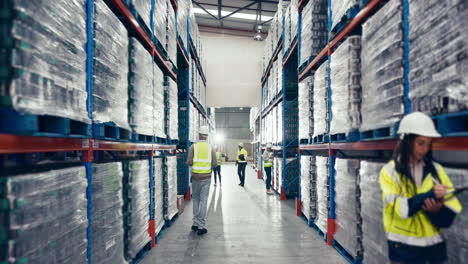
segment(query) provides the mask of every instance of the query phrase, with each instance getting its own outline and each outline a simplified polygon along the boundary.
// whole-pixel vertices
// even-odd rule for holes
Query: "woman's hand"
[[[424,205],[422,206],[423,210],[424,210],[431,213],[438,213],[442,207],[443,206],[443,202],[437,201],[435,199],[429,198],[424,201]]]
[[[444,197],[448,189],[448,187],[447,186],[440,184],[438,184],[434,186],[433,189],[434,194],[437,199],[440,199]]]

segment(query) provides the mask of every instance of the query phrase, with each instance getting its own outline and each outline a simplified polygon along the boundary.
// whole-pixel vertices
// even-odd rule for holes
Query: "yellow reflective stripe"
[[[390,232],[386,233],[388,240],[399,242],[409,245],[423,247],[432,246],[439,243],[443,242],[443,240],[440,234],[437,234],[430,237],[412,237],[394,233]]]
[[[444,185],[448,186],[449,188],[453,188],[453,184],[441,165],[437,163],[434,162],[434,165],[437,169],[438,174],[440,179]],[[445,207],[446,206],[454,212],[456,213],[460,213],[463,209],[463,208],[459,200],[458,200],[456,196],[455,196],[451,199],[449,199],[444,202]]]

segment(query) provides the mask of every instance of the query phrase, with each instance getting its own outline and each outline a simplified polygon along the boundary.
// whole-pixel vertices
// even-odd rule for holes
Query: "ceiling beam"
[[[255,1],[243,7],[241,7],[227,15],[220,18],[222,20],[235,14],[245,9],[246,8],[247,8],[256,4],[258,3]]]
[[[201,4],[195,1],[193,1],[193,3],[202,9],[206,14],[210,16],[216,20],[219,20],[219,18],[218,18],[205,9]]]
[[[202,5],[212,7],[218,7],[218,5],[216,4],[200,2],[201,1],[196,1],[199,5]],[[224,8],[235,9],[239,8],[238,6],[234,6],[228,5],[223,4],[222,7]],[[276,13],[276,10],[268,10],[262,9],[262,13]],[[244,8],[244,10],[253,11],[257,11],[257,9],[251,8]],[[195,1],[193,2],[195,3]],[[262,2],[263,4],[263,1]]]

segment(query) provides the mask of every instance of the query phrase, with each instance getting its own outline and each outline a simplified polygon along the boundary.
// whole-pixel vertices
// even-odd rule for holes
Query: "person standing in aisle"
[[[222,159],[222,155],[218,147],[218,151],[216,153],[217,166],[214,169],[214,182],[215,180],[214,186],[218,185],[217,184],[217,176],[218,174],[219,182],[220,187],[221,185],[221,169]]]
[[[263,166],[267,177],[266,180],[266,193],[271,195],[271,194],[275,193],[271,190],[271,174],[273,163],[273,159],[272,144],[268,143],[262,157],[263,157]]]
[[[245,172],[247,164],[248,153],[247,152],[244,148],[244,144],[240,142],[238,146],[239,148],[237,155],[236,165],[238,166],[238,173],[239,179],[240,181],[239,186],[244,187],[245,179]]]
[[[191,228],[194,231],[199,235],[207,234],[207,230],[205,227],[206,221],[207,207],[211,178],[212,168],[217,167],[216,155],[215,151],[207,141],[209,132],[208,126],[201,126],[199,133],[199,141],[190,147],[187,163],[191,168],[192,189],[193,209],[193,224]]]
[[[441,234],[441,228],[448,228],[453,222],[456,215],[462,211],[462,207],[457,198],[449,193],[454,191],[452,182],[441,165],[433,161],[431,148],[432,139],[440,136],[429,116],[419,112],[415,112],[403,117],[398,132],[402,137],[394,153],[393,159],[383,167],[380,173],[380,184],[383,195],[383,220],[388,242],[389,258],[392,264],[421,264],[429,263],[433,264],[444,263],[447,259],[446,245]]]

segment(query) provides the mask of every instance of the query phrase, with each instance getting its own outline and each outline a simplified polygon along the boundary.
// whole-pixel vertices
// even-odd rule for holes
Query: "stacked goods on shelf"
[[[163,158],[159,157],[155,157],[153,162],[154,178],[154,209],[155,231],[158,235],[163,228],[165,223],[164,218],[164,202],[163,179]]]
[[[187,104],[191,104],[186,100],[179,100],[178,103],[179,110],[178,113],[179,132],[178,133],[180,142],[187,142],[188,139],[189,141],[189,135],[187,132],[187,127],[189,110]]]
[[[360,124],[361,84],[361,65],[360,61],[361,43],[361,36],[350,36],[339,46],[331,56],[330,60],[331,96],[331,113],[330,134],[348,133],[359,128]]]
[[[415,0],[411,0],[408,5],[411,11],[409,15],[410,67],[410,98],[413,111],[422,111],[431,114],[464,111],[468,110],[468,97],[467,90],[468,82],[467,71],[468,59],[466,55],[468,51],[468,22],[466,18],[468,13],[466,2],[462,0],[448,1],[433,1]]]
[[[318,136],[327,133],[328,129],[328,98],[327,94],[328,88],[328,62],[324,62],[317,70],[314,75],[314,81],[313,85],[314,89],[313,98],[313,121],[314,119],[313,128],[314,126],[313,137]]]
[[[299,159],[296,157],[292,158],[286,158],[286,164],[284,164],[285,168],[285,175],[283,175],[282,183],[284,184],[284,190],[286,195],[291,196],[297,196],[300,186],[299,177],[300,179],[300,171],[299,167],[300,163]]]
[[[137,39],[131,37],[129,40],[129,64],[128,87],[128,92],[129,100],[128,102],[129,124],[133,132],[144,135],[154,135],[153,111],[154,102],[153,95],[153,58],[145,48],[141,45]]]
[[[327,233],[327,226],[329,207],[329,158],[325,157],[317,156],[316,159],[316,169],[317,173],[316,176],[317,204],[317,214],[315,222],[316,226],[325,234]]]
[[[123,184],[123,196],[124,202],[123,207],[124,235],[125,247],[124,249],[126,261],[132,261],[151,239],[148,232],[148,223],[150,218],[149,211],[150,202],[149,183],[149,160],[138,160],[136,161],[124,161],[123,164],[124,171]]]
[[[290,43],[292,39],[291,38],[291,6],[289,5],[284,14],[284,42],[283,53],[285,53],[289,47],[289,43]]]
[[[169,120],[168,125],[169,126],[168,131],[168,137],[173,140],[177,140],[179,138],[178,135],[178,131],[179,127],[178,126],[178,90],[177,83],[170,78],[168,78],[168,85],[166,89],[168,93],[169,112],[168,116]]]
[[[310,159],[310,172],[309,170],[310,178],[310,216],[309,220],[314,219],[317,217],[317,201],[318,197],[317,192],[317,167],[316,156],[311,156]]]
[[[291,0],[290,5],[290,10],[291,8],[290,15],[290,21],[291,19],[290,26],[291,27],[290,34],[290,42],[288,46],[290,46],[297,35],[298,31],[298,17],[299,19],[298,10],[298,0]]]
[[[279,144],[283,142],[284,125],[283,118],[283,105],[284,105],[283,101],[279,103],[277,109],[277,118],[274,119],[276,126],[275,126],[277,133],[277,138],[276,142]],[[297,126],[297,122],[296,124],[291,124]]]
[[[162,45],[166,44],[165,43],[167,31],[167,5],[166,0],[154,0],[154,7],[153,20],[154,26],[153,33],[156,38],[160,43]]]
[[[153,64],[153,112],[154,136],[162,138],[166,138],[164,123],[164,113],[165,109],[164,98],[164,75],[160,68],[154,63]]]
[[[335,28],[339,22],[340,23],[343,19],[345,20],[350,19],[349,14],[350,10],[354,8],[358,8],[361,1],[357,0],[335,0],[331,2],[331,4],[332,24],[331,29],[335,29]]]
[[[336,232],[333,238],[355,259],[362,255],[362,240],[361,217],[359,179],[359,170],[360,160],[342,159],[336,158],[335,165],[335,180],[336,226]]]
[[[123,171],[121,162],[114,162],[112,163],[93,164],[92,169],[92,208],[91,237],[92,241],[91,246],[91,263],[119,264],[127,263],[124,258],[124,235],[122,211],[123,203],[122,194]]]
[[[327,9],[327,0],[310,0],[303,9],[302,12],[302,23],[300,44],[300,66],[304,65],[309,59],[318,55],[327,44],[328,20]]]
[[[463,209],[461,213],[456,216],[454,224],[448,229],[443,230],[447,245],[448,264],[468,263],[468,234],[467,230],[468,222],[468,194],[466,191],[457,195],[458,200],[462,203]],[[450,178],[455,188],[466,186],[468,186],[468,169],[461,169],[445,168],[446,173]]]
[[[301,210],[305,217],[309,220],[311,219],[311,187],[312,189],[311,180],[311,164],[313,156],[301,156],[300,162],[301,170],[301,180],[300,178],[301,186],[301,192],[300,190],[301,197],[301,201],[302,205]]]
[[[180,0],[176,3],[178,3],[177,16],[177,32],[181,39],[183,44],[183,48],[185,49],[186,48],[188,43],[187,26],[189,8],[189,4],[188,0]]]
[[[0,63],[0,106],[12,108],[19,112],[28,114],[60,116],[78,121],[90,123],[88,116],[86,104],[87,97],[86,82],[86,54],[84,49],[86,41],[86,27],[85,0],[68,1],[64,0],[50,1],[12,1],[2,1],[2,29],[0,33],[0,52],[2,56]]]
[[[0,262],[5,263],[87,263],[87,257],[87,204],[86,193],[87,181],[84,167],[73,167],[69,168],[5,176],[0,179],[0,198],[3,206],[0,211],[0,218],[2,222],[2,232]]]
[[[178,178],[177,185],[177,191],[179,195],[185,195],[187,192],[189,187],[188,168],[189,168],[186,163],[186,153],[181,153],[177,154],[177,180]]]
[[[167,19],[165,43],[165,49],[168,55],[168,59],[174,64],[172,65],[177,65],[177,52],[176,31],[176,15],[175,11],[170,2],[172,0],[168,0],[166,1],[167,9]]]
[[[402,29],[402,13],[400,0],[391,0],[373,16],[368,19],[362,26],[362,45],[361,58],[362,62],[361,66],[362,76],[362,94],[361,113],[362,121],[360,130],[364,131],[386,127],[390,126],[399,120],[404,114],[404,103],[403,72],[403,49]]]
[[[95,1],[94,32],[94,45],[93,108],[93,121],[97,123],[105,123],[109,122],[123,128],[128,128],[128,43],[128,38],[126,29],[115,15],[103,1]]]
[[[172,220],[175,215],[176,215],[178,211],[177,204],[177,160],[176,156],[166,156],[166,165],[165,167],[166,173],[163,174],[164,201],[164,216],[165,220]]]
[[[282,172],[281,167],[282,162],[282,158],[280,157],[274,157],[273,162],[274,160],[274,167],[272,175],[274,182],[273,188],[277,191],[281,191],[280,190],[281,185],[280,176]]]
[[[139,16],[144,22],[149,29],[150,25],[150,19],[152,7],[151,6],[151,1],[143,0],[127,0],[129,3],[130,1],[132,6],[139,15]]]
[[[365,161],[361,161],[360,165],[359,180],[359,186],[361,193],[360,199],[361,207],[362,231],[364,235],[362,239],[363,251],[363,263],[388,263],[388,252],[385,233],[382,218],[382,198],[379,180],[379,174],[381,169],[384,165],[384,163],[380,163]]]
[[[313,132],[313,121],[314,123],[313,114],[313,83],[315,77],[311,76],[306,78],[299,82],[298,89],[298,114],[299,126],[298,130],[299,139],[311,139]]]

